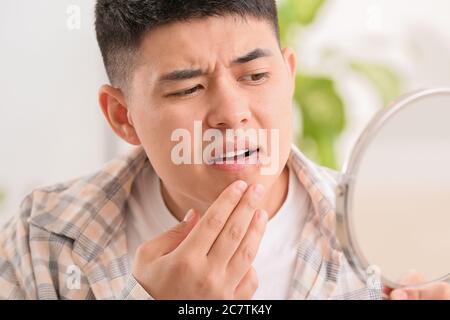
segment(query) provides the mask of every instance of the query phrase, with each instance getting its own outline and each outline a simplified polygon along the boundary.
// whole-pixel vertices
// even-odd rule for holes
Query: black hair
[[[102,55],[107,74],[112,85],[119,86],[125,86],[133,71],[137,52],[145,35],[156,27],[174,22],[187,21],[193,19],[209,17],[222,17],[228,15],[235,15],[243,18],[250,17],[266,20],[272,24],[277,37],[279,40],[279,28],[276,4],[275,0],[97,0],[95,14],[96,18],[95,24],[97,39]]]

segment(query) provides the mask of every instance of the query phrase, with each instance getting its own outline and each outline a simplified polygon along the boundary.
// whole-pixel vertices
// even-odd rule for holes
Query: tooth
[[[250,149],[245,149],[235,152],[229,152],[224,155],[218,157],[214,159],[213,158],[213,162],[223,161],[225,159],[232,159],[237,156],[241,156],[250,151],[248,150]]]
[[[237,154],[237,156],[240,156],[248,152],[248,149],[246,149],[239,151]]]
[[[245,150],[241,150],[236,152],[230,152],[225,155],[224,158],[231,158],[236,156],[240,156],[244,154],[249,150],[247,149],[243,149]]]
[[[235,152],[229,152],[227,153],[222,157],[226,158],[230,158],[235,156]]]

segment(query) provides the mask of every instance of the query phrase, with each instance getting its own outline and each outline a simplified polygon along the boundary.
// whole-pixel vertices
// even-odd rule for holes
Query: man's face
[[[290,151],[293,136],[292,99],[294,87],[295,59],[290,50],[281,51],[272,25],[268,22],[251,18],[243,19],[229,16],[195,20],[162,26],[150,32],[145,38],[139,51],[138,62],[127,99],[129,115],[140,141],[163,184],[166,189],[204,204],[207,208],[229,184],[239,179],[251,184],[259,183],[270,189],[285,167]],[[245,165],[175,164],[172,157],[172,150],[180,141],[172,141],[171,136],[178,129],[187,129],[194,139],[194,121],[202,121],[202,132],[211,129],[217,129],[224,133],[228,129],[257,129],[278,130],[279,141],[269,141],[266,149],[259,148],[260,156],[276,155],[279,166],[271,175],[261,175],[261,164]],[[233,142],[224,138],[224,147],[229,147]],[[203,141],[201,147],[205,147],[211,142]],[[192,140],[192,156],[196,145]],[[275,147],[280,151],[274,154]],[[258,146],[256,141],[249,142]]]

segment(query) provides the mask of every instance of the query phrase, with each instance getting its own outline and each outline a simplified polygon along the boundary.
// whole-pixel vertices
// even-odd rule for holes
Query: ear
[[[289,72],[291,76],[292,82],[292,86],[294,92],[295,89],[295,84],[297,72],[297,59],[295,53],[292,49],[288,48],[285,48],[282,50],[282,54]]]
[[[120,138],[133,145],[140,145],[141,143],[139,138],[137,135],[131,118],[130,111],[126,104],[124,95],[121,90],[108,85],[103,85],[99,91],[99,103],[105,117],[113,130]]]

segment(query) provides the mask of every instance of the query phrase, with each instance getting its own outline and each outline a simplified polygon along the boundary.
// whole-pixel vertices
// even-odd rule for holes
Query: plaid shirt
[[[96,174],[64,183],[36,190],[26,197],[22,203],[20,213],[12,218],[0,231],[0,299],[148,299],[152,298],[132,276],[128,258],[125,228],[124,209],[133,183],[140,171],[150,164],[144,150],[139,147],[128,155],[112,161]],[[381,291],[368,286],[357,278],[350,268],[335,238],[334,179],[328,170],[316,166],[294,147],[289,159],[290,165],[308,192],[311,202],[299,245],[296,266],[289,299],[381,299]]]

